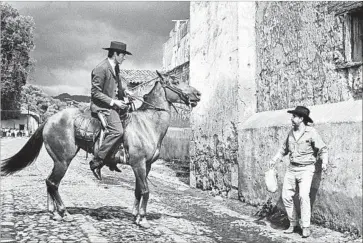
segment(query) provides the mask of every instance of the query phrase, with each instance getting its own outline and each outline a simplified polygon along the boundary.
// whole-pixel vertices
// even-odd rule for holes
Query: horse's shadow
[[[77,207],[67,207],[67,210],[70,215],[78,215],[89,216],[98,221],[109,219],[118,219],[127,220],[132,222],[134,221],[134,217],[131,212],[127,211],[127,207],[113,206],[105,206],[97,208]],[[45,210],[38,210],[36,211],[15,211],[13,216],[31,216],[36,215],[40,216],[49,214],[49,211]],[[147,220],[151,221],[160,219],[163,215],[159,213],[148,213],[146,216]]]
[[[134,221],[134,217],[131,212],[127,211],[127,207],[113,206],[104,206],[102,207],[97,208],[77,207],[67,207],[67,211],[68,211],[70,215],[74,215],[78,214],[91,217],[94,219],[99,221],[107,219],[121,219],[125,220]],[[156,220],[161,218],[163,216],[159,213],[148,213],[146,216],[147,219],[153,221],[151,220]]]

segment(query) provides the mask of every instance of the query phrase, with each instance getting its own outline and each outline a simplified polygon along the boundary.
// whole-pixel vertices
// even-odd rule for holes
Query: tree
[[[30,57],[30,53],[34,48],[34,40],[33,33],[35,26],[34,21],[32,17],[20,15],[17,10],[12,7],[7,3],[1,2],[1,53],[1,119],[17,118],[20,113],[20,103],[22,87],[26,84],[27,79],[32,67],[33,62]]]
[[[30,84],[27,84],[22,87],[21,96],[21,106],[22,110],[28,110],[36,113],[40,115],[41,121],[45,121],[52,115],[68,107],[67,102],[57,99],[53,98],[44,92],[41,88],[34,86]],[[72,107],[82,108],[89,107],[89,103],[84,103],[80,102],[76,103]]]

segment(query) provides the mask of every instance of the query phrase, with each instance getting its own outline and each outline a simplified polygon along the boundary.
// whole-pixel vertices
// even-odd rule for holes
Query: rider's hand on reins
[[[114,105],[121,109],[125,109],[128,108],[128,105],[123,102],[124,101],[119,100],[115,100],[114,103]]]
[[[129,101],[131,102],[135,100],[133,94],[133,92],[126,90],[125,89],[125,94]]]

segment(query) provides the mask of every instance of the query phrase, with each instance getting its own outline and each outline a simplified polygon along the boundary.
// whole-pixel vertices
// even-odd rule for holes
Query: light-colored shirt
[[[116,75],[115,66],[116,66],[116,62],[112,59],[108,58],[108,60],[112,68],[112,72]],[[115,91],[115,99],[117,99],[118,95],[118,86],[117,84],[114,93]],[[115,105],[114,104],[114,100],[111,100],[110,105],[111,106]]]
[[[108,58],[108,60],[111,66],[112,66],[112,70],[115,75],[115,70],[116,62],[112,59]]]
[[[282,145],[273,159],[276,162],[280,161],[284,155],[289,154],[290,162],[298,164],[306,165],[315,163],[318,155],[321,158],[323,163],[327,163],[328,159],[328,150],[326,145],[319,134],[317,133],[316,129],[310,126],[306,126],[304,131],[300,138],[295,138],[292,129],[289,133],[286,139]]]

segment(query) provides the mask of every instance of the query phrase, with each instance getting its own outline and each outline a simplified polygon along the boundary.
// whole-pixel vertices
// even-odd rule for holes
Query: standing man
[[[126,44],[122,43],[123,42],[112,41],[109,48],[102,48],[108,51],[108,57],[104,60],[92,71],[91,80],[92,85],[91,90],[91,112],[97,114],[98,117],[106,123],[107,132],[106,133],[102,144],[99,148],[90,164],[90,168],[97,179],[101,180],[101,169],[104,165],[105,159],[121,140],[123,136],[123,129],[120,117],[120,114],[127,112],[128,106],[124,101],[126,84],[122,84],[119,74],[120,70],[119,67],[125,59],[125,55],[132,55],[130,52],[126,51]],[[120,171],[115,164],[109,164],[110,169],[120,172]]]
[[[282,193],[282,198],[290,223],[290,227],[284,232],[288,234],[293,233],[298,225],[298,220],[294,203],[293,198],[295,194],[296,182],[299,187],[299,196],[301,208],[301,222],[303,239],[310,236],[310,219],[311,215],[310,194],[310,189],[315,169],[316,156],[319,156],[322,161],[322,170],[326,172],[328,160],[328,153],[326,144],[323,141],[321,137],[313,127],[306,125],[314,122],[309,116],[310,112],[309,109],[303,106],[297,106],[294,110],[290,110],[287,112],[292,114],[292,128],[282,146],[274,157],[269,163],[269,167],[273,167],[275,163],[281,161],[282,157],[289,154],[290,162],[284,179]]]

